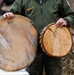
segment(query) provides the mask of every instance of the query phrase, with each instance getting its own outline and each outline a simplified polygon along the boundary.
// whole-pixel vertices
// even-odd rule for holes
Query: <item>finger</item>
[[[6,18],[6,14],[4,14],[3,17]]]
[[[12,14],[11,13],[7,13],[7,18],[11,18],[12,16]]]
[[[8,14],[7,13],[3,15],[4,18],[8,18]]]
[[[60,27],[66,26],[66,23],[64,21],[61,26],[60,24]]]
[[[62,27],[61,26],[63,22],[61,21],[59,21],[59,23],[58,27]]]
[[[12,14],[8,13],[8,18],[12,18],[14,16]]]
[[[61,24],[63,25],[61,26],[67,26],[66,22],[65,22]]]
[[[13,13],[7,13],[2,16],[5,18],[10,18],[14,17]]]
[[[61,25],[62,23],[62,19],[60,18],[56,23],[56,25],[57,27]]]
[[[63,22],[62,21],[58,21],[56,24],[58,25],[55,26],[60,27],[61,27],[61,26]]]
[[[57,21],[55,25],[58,27],[59,25],[59,21]]]

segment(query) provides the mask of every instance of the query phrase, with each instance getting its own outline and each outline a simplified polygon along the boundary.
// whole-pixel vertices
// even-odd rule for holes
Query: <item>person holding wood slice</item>
[[[38,31],[38,35],[40,36],[40,34],[43,28],[49,24],[49,23],[56,22],[56,24],[54,24],[58,27],[62,27],[65,26],[69,27],[74,24],[74,11],[70,6],[67,0],[15,0],[15,1],[11,7],[10,11],[6,13],[3,15],[5,19],[6,18],[13,18],[14,16],[14,14],[19,14],[29,18],[30,19],[34,22],[34,24]],[[52,57],[48,55],[47,55],[43,52],[41,46],[40,48],[39,40],[38,42],[37,55],[35,59],[31,65],[27,67],[29,68],[25,69],[28,71],[30,75],[42,75],[43,73],[43,68],[45,68],[46,75],[62,75],[62,58],[60,57]],[[63,36],[62,38],[64,38]]]

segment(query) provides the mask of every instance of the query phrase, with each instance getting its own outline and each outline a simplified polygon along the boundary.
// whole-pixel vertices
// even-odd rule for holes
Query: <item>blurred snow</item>
[[[3,70],[0,69],[0,75],[29,75],[29,73],[24,69],[13,72],[7,72]]]

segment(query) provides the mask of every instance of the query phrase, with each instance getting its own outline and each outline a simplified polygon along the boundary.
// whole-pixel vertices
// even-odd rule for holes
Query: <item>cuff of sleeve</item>
[[[71,27],[70,26],[69,22],[67,18],[64,18],[65,22],[66,20],[67,26],[67,27]]]

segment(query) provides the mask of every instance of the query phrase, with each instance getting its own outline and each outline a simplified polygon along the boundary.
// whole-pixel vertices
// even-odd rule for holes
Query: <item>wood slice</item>
[[[37,38],[38,36],[36,28],[34,27],[32,21],[29,19],[25,17],[19,15],[15,15],[14,18],[10,19],[1,19],[0,22],[0,69],[2,69],[6,71],[15,71],[23,68],[29,65],[30,64],[31,64],[35,57],[37,48]]]
[[[40,39],[41,46],[44,52],[49,55],[51,56],[60,57],[67,55],[70,50],[71,50],[72,44],[72,37],[70,32],[67,27],[61,27],[63,28],[58,27],[57,28],[55,24],[49,24],[48,26],[44,28],[41,34]]]

